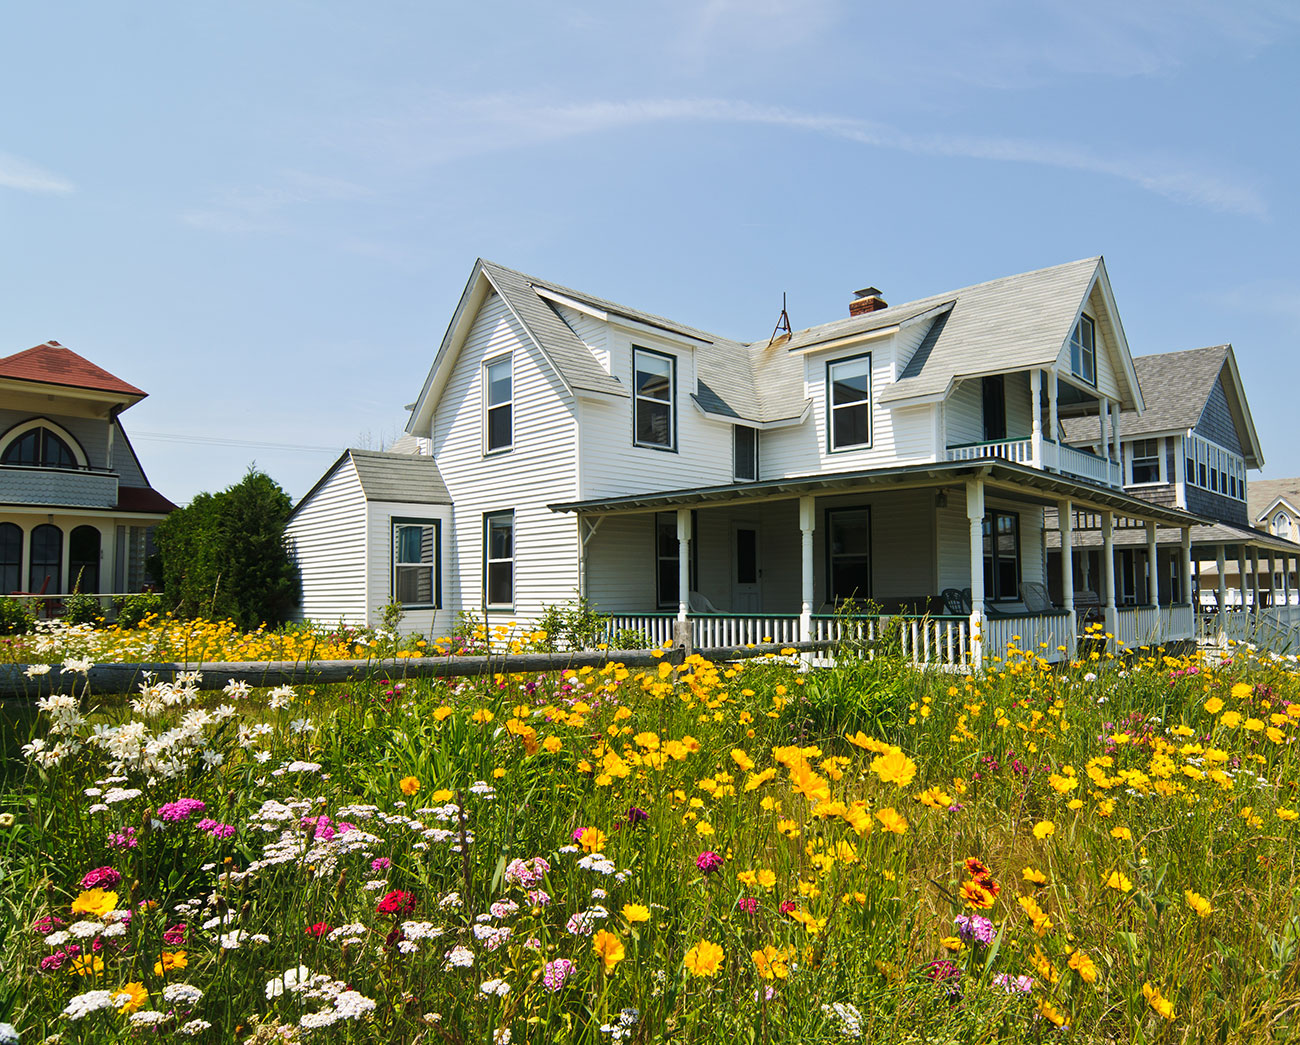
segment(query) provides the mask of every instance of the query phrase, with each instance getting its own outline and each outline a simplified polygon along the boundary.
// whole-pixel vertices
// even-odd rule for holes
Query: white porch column
[[[1110,457],[1109,448],[1110,444],[1109,419],[1109,400],[1099,397],[1099,440],[1098,447],[1100,456],[1106,459]]]
[[[1251,584],[1252,596],[1252,611],[1257,613],[1260,601],[1259,567],[1258,562],[1258,549],[1252,546],[1250,554]]]
[[[1103,545],[1102,554],[1102,569],[1105,592],[1105,629],[1117,642],[1118,636],[1118,623],[1115,586],[1113,535],[1114,512],[1106,509],[1101,516]]]
[[[1193,599],[1193,587],[1191,549],[1191,536],[1190,527],[1183,527],[1181,531],[1182,585],[1182,596],[1180,601],[1187,604],[1191,604]]]
[[[1283,605],[1290,606],[1290,567],[1291,557],[1288,555],[1283,555],[1282,560]]]
[[[1069,614],[1067,625],[1069,638],[1067,646],[1067,655],[1070,660],[1077,654],[1077,621],[1075,615],[1073,572],[1073,506],[1071,500],[1058,501],[1058,524],[1061,540],[1062,592],[1063,607]]]
[[[1160,605],[1159,597],[1157,525],[1153,520],[1146,523],[1147,535],[1148,600],[1150,604],[1158,610]]]
[[[1053,366],[1048,372],[1049,431],[1046,437],[1054,441],[1059,440],[1058,385],[1057,369]],[[1058,471],[1059,469],[1059,454],[1058,456]]]
[[[1238,545],[1237,556],[1237,561],[1239,573],[1239,602],[1242,612],[1245,612],[1247,604],[1246,593],[1247,589],[1245,545]]]
[[[815,522],[814,497],[802,495],[799,499],[799,522],[801,534],[801,606],[799,628],[801,641],[812,641],[812,618],[814,594],[814,563],[813,542]]]
[[[970,536],[970,582],[972,608],[970,620],[972,669],[978,671],[983,667],[984,631],[984,584],[983,523],[985,514],[983,481],[979,478],[966,480],[966,502]]]
[[[678,622],[687,622],[689,610],[690,557],[691,525],[691,510],[680,507],[677,511],[677,529],[679,548],[679,568],[678,573],[679,593]]]
[[[1122,467],[1123,459],[1123,453],[1121,429],[1121,421],[1122,409],[1121,404],[1116,403],[1112,416],[1113,435],[1114,445],[1114,456],[1116,460],[1120,462]],[[1121,486],[1123,474],[1121,470]]]
[[[1041,469],[1043,466],[1043,437],[1041,411],[1041,389],[1042,371],[1038,369],[1031,369],[1029,373],[1031,402],[1031,419],[1032,427],[1031,442],[1033,467]]]
[[[1226,581],[1226,560],[1225,547],[1221,542],[1217,547],[1217,564],[1218,575],[1217,596],[1219,623],[1219,630],[1224,628],[1223,615],[1226,611],[1226,596],[1227,592]]]

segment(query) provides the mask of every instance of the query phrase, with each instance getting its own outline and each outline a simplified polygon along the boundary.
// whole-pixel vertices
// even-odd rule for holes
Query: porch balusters
[[[982,479],[976,478],[967,480],[966,495],[970,537],[970,564],[971,614],[970,619],[971,639],[971,666],[974,671],[982,670],[984,642],[984,554],[983,550],[984,492]]]

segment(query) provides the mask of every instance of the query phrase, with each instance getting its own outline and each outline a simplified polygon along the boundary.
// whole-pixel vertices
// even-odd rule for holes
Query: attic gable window
[[[1086,315],[1082,315],[1072,334],[1070,342],[1071,362],[1071,372],[1077,377],[1092,385],[1096,385],[1095,328],[1094,321]]]
[[[658,449],[675,450],[675,376],[676,362],[673,357],[641,348],[633,348],[634,418],[634,445]]]
[[[28,430],[10,441],[0,456],[0,464],[54,468],[77,468],[77,460],[70,446],[52,430],[44,427],[36,427]]]
[[[512,407],[513,401],[512,356],[508,356],[486,362],[483,369],[484,424],[484,440],[485,454],[511,449],[513,440]]]
[[[829,448],[831,452],[871,447],[871,433],[870,374],[871,358],[869,354],[827,363],[827,380]]]

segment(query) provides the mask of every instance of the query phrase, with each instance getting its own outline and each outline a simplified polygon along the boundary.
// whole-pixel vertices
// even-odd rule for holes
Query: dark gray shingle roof
[[[368,501],[406,502],[429,504],[451,504],[452,500],[432,457],[406,453],[381,452],[351,449],[345,452],[352,460],[355,470]]]

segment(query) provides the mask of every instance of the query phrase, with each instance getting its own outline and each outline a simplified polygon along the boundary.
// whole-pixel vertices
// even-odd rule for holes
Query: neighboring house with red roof
[[[152,551],[152,528],[177,506],[152,488],[119,419],[121,413],[144,398],[147,394],[53,340],[26,350],[0,358],[0,596],[15,593],[62,594],[76,588],[85,593],[125,593],[139,591],[146,582],[143,562]]]

